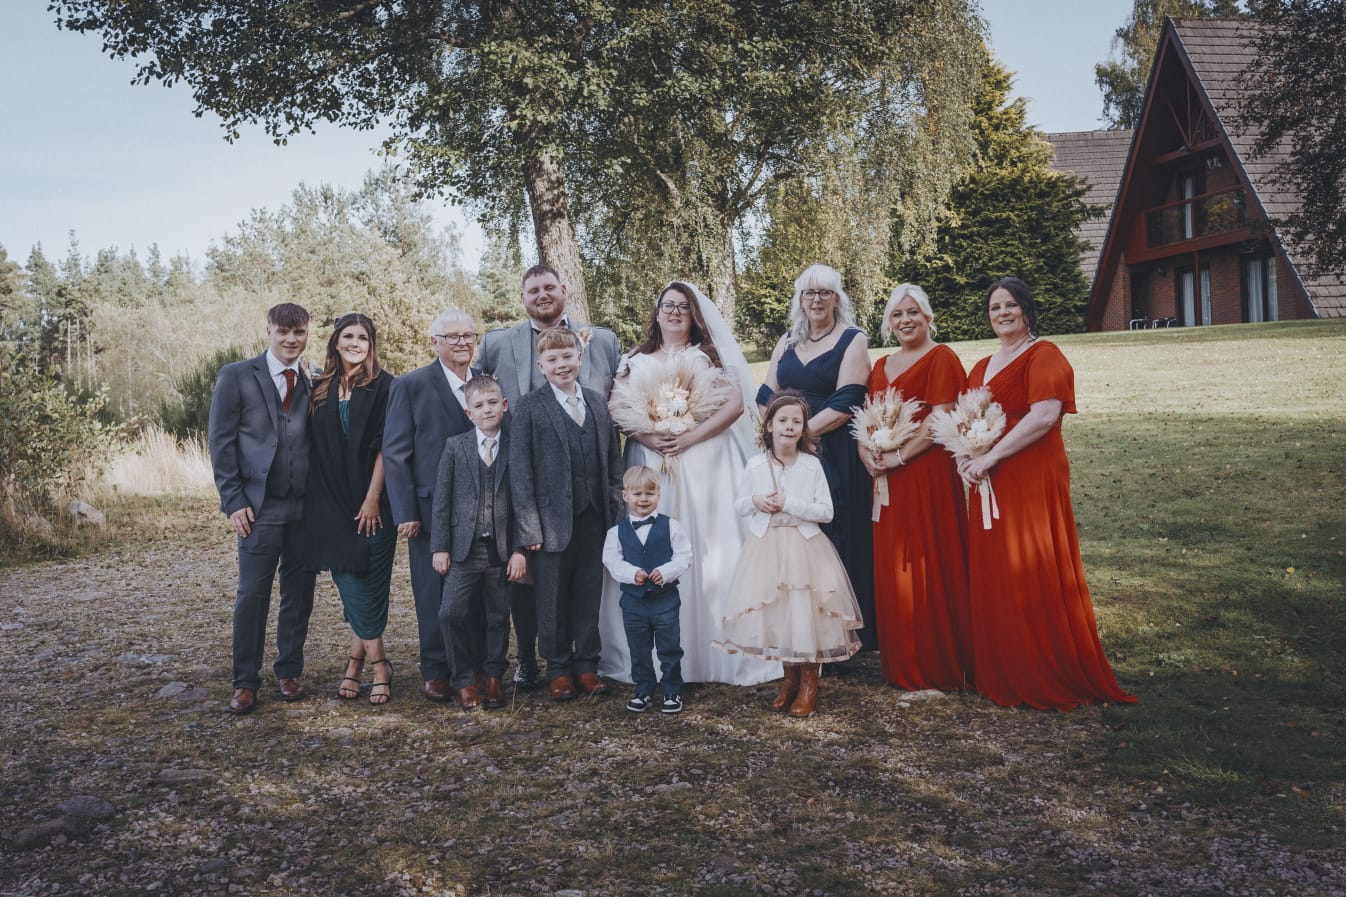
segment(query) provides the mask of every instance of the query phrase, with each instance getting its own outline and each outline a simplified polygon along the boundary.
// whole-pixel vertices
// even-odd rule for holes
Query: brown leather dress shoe
[[[458,690],[458,696],[459,702],[463,710],[471,712],[481,709],[482,705],[482,699],[480,693],[474,683]]]
[[[610,687],[594,672],[586,672],[580,674],[578,678],[579,689],[587,695],[594,696],[606,694],[610,691]]]
[[[576,699],[576,692],[574,684],[569,676],[562,675],[551,680],[550,685],[550,696],[553,701],[561,702]]]
[[[502,685],[502,681],[500,677],[490,677],[486,679],[486,684],[483,696],[483,705],[486,709],[491,710],[498,709],[504,705]]]
[[[255,690],[242,688],[237,688],[234,693],[226,709],[231,713],[238,715],[244,715],[252,712],[255,708],[257,703]]]
[[[443,678],[425,680],[421,687],[421,692],[428,700],[440,702],[451,700],[456,694],[448,680]]]
[[[278,681],[278,690],[281,698],[286,701],[293,701],[302,698],[305,694],[303,686],[299,678],[295,677],[293,678],[280,678]]]

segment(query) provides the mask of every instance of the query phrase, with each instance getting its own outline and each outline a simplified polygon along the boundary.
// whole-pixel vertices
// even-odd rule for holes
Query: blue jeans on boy
[[[656,683],[651,654],[653,649],[657,653],[662,672],[661,684],[664,698],[679,695],[682,687],[681,662],[684,653],[680,643],[680,595],[675,587],[666,593],[650,597],[622,594],[620,601],[624,627],[631,658],[631,673],[636,695],[653,696]]]

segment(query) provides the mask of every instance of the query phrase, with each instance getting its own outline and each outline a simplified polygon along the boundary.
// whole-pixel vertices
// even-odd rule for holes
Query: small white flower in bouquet
[[[615,424],[629,434],[681,435],[712,416],[735,390],[735,386],[719,367],[701,364],[681,354],[661,363],[631,368],[629,374],[616,378],[609,400],[609,411]],[[676,459],[664,456],[662,470],[673,474],[676,470]]]
[[[929,418],[929,432],[933,441],[949,450],[959,462],[983,455],[990,450],[1005,432],[1007,421],[1003,408],[992,399],[989,389],[982,387],[962,393],[952,410],[932,413]],[[989,476],[978,488],[981,496],[983,529],[991,529],[993,519],[999,519],[999,511]]]
[[[864,405],[852,407],[851,431],[860,446],[870,451],[883,453],[897,451],[919,432],[921,424],[914,419],[923,404],[915,399],[904,400],[901,391],[890,387],[882,393],[875,393],[868,396]],[[890,505],[890,498],[886,475],[874,478],[872,521],[879,521],[882,507]]]

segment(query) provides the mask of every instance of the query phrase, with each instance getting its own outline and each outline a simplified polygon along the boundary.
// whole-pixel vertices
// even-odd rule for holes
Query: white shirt
[[[548,381],[554,395],[564,411],[569,415],[572,407],[568,400],[573,397],[577,397],[581,418],[581,427],[587,418],[587,410],[582,391],[579,387],[578,380],[573,384],[575,393],[566,393],[552,383]]]
[[[294,364],[287,366],[276,357],[269,348],[266,352],[266,358],[269,372],[283,402],[287,396],[287,388],[286,379],[283,372],[288,369],[295,372],[296,381],[300,378],[300,373],[297,359]]]
[[[465,385],[465,381],[461,378],[441,361],[441,367],[451,388],[453,394],[464,411],[467,409],[467,401],[464,389]]]
[[[677,520],[669,517],[670,539],[674,555],[668,562],[656,568],[660,573],[665,584],[673,582],[686,572],[691,565],[692,555],[690,540]],[[640,569],[624,560],[617,525],[607,531],[603,551],[603,563],[613,579],[619,583],[635,584],[635,573]],[[651,526],[644,526],[634,530],[642,546],[646,542]],[[632,521],[643,518],[631,517]]]

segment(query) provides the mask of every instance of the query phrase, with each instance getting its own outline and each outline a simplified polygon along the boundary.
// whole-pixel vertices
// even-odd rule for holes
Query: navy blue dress
[[[847,423],[822,435],[819,441],[819,456],[827,477],[834,506],[833,520],[821,527],[836,548],[850,579],[866,625],[859,633],[864,650],[877,650],[873,574],[872,479],[859,458],[857,445]],[[777,380],[781,389],[795,389],[804,395],[812,416],[827,407],[846,411],[865,402],[865,384],[837,389],[840,368],[848,346],[861,331],[857,328],[847,328],[833,348],[803,364],[792,347],[787,347],[777,367]]]

